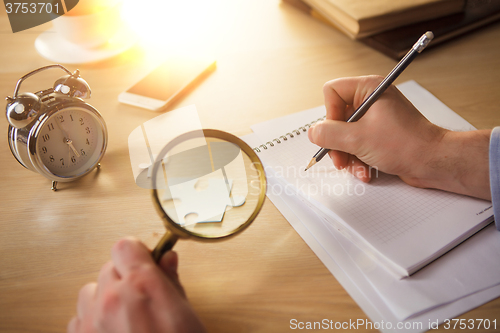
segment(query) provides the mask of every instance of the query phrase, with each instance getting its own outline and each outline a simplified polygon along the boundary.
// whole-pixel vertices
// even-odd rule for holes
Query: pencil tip
[[[317,162],[315,158],[312,158],[311,160],[305,169],[305,171],[306,171],[312,167]]]

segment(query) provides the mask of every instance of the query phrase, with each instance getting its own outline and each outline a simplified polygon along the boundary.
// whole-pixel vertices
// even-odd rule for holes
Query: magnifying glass
[[[256,217],[261,209],[265,198],[266,188],[266,180],[263,167],[255,152],[243,141],[237,137],[225,132],[209,129],[187,132],[174,139],[164,147],[156,159],[152,173],[152,196],[154,204],[167,229],[165,234],[152,252],[154,260],[158,262],[164,253],[171,249],[179,238],[207,241],[217,241],[232,237],[246,229]]]

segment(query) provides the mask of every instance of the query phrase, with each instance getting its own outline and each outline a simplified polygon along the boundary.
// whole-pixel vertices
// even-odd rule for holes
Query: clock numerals
[[[100,144],[98,123],[93,117],[89,117],[86,113],[64,111],[48,119],[43,128],[40,130],[38,138],[38,153],[42,161],[49,172],[58,175],[72,177],[85,171],[92,166],[97,155],[96,150],[96,145]]]

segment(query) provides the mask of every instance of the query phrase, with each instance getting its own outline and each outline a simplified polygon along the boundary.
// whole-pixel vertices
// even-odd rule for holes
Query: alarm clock
[[[52,190],[57,190],[57,182],[69,182],[84,176],[100,165],[100,161],[107,147],[107,130],[104,120],[98,111],[82,99],[90,97],[91,91],[87,82],[81,78],[78,69],[73,74],[63,66],[57,64],[39,68],[25,75],[17,82],[13,97],[7,97],[6,117],[9,123],[8,132],[8,140],[11,151],[20,164],[30,170],[37,172],[52,181]],[[26,79],[44,70],[60,68],[67,73],[54,82],[53,87],[33,93],[28,92],[19,93],[21,83]]]

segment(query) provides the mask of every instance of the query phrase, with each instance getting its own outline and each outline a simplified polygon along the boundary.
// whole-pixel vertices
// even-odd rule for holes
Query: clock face
[[[44,167],[44,171],[59,177],[66,178],[72,178],[81,176],[93,169],[100,159],[104,151],[106,145],[105,140],[106,135],[104,126],[98,116],[91,111],[83,107],[74,106],[76,107],[68,107],[52,114],[43,122],[38,133],[36,144],[36,151],[38,160]]]

